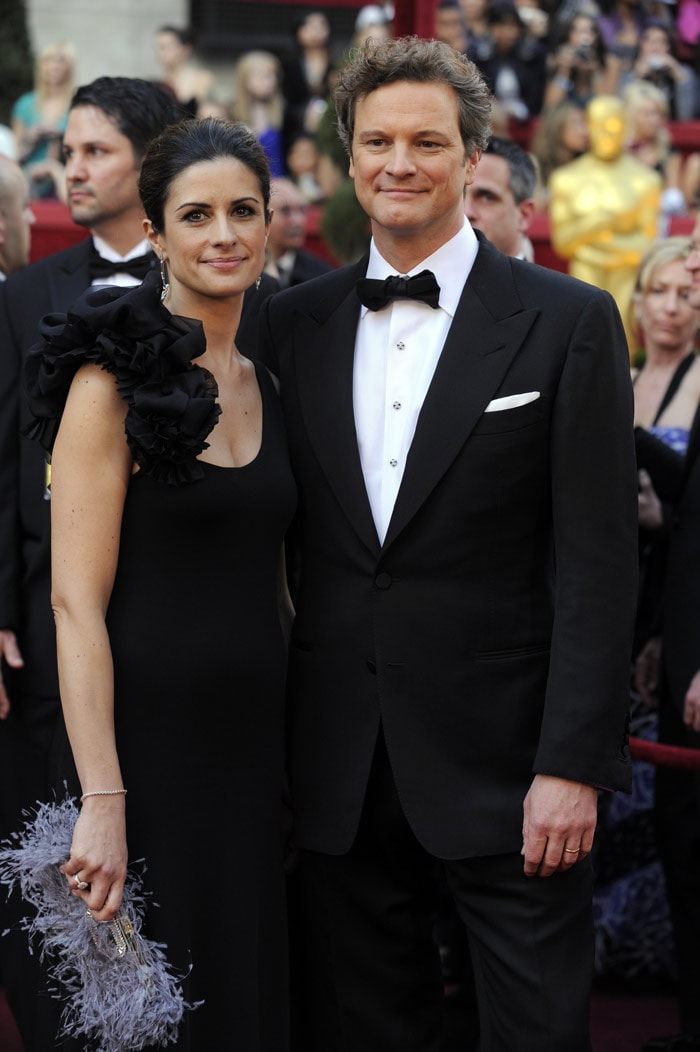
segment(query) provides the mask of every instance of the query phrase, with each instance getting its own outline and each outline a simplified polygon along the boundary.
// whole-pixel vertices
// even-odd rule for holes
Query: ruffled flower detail
[[[209,445],[206,441],[222,411],[217,403],[218,391],[212,374],[192,362],[206,350],[202,323],[171,315],[160,303],[157,278],[149,276],[141,287],[127,291],[114,287],[88,291],[66,315],[48,315],[40,325],[41,341],[30,351],[25,368],[25,389],[34,420],[25,431],[50,451],[53,447],[70,386],[79,367],[91,361],[115,376],[118,388],[128,406],[125,429],[128,446],[139,468],[156,480],[172,484],[195,481],[204,475],[198,456]]]

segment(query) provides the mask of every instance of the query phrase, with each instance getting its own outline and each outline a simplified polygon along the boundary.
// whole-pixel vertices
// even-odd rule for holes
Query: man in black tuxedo
[[[292,287],[332,270],[330,265],[304,248],[306,240],[306,221],[308,206],[294,183],[288,178],[274,178],[271,184],[271,206],[273,214],[270,226],[267,248],[270,273],[278,279],[281,288]]]
[[[606,292],[506,256],[472,231],[464,216],[464,193],[488,139],[489,94],[475,66],[441,42],[399,38],[362,49],[343,70],[335,101],[357,195],[373,226],[370,253],[358,263],[272,297],[261,311],[262,356],[278,370],[293,464],[299,489],[298,537],[300,574],[289,662],[289,762],[307,962],[308,1029],[298,1044],[311,1052],[430,1052],[439,1047],[443,994],[432,932],[438,876],[443,873],[468,932],[478,993],[482,1048],[491,1052],[582,1052],[589,1049],[588,1006],[593,951],[589,854],[596,820],[597,787],[628,790],[631,783],[627,738],[629,656],[636,594],[636,484],[627,350],[617,309]]]

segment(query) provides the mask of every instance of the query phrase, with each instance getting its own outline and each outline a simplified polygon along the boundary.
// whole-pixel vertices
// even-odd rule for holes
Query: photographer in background
[[[555,46],[547,61],[548,82],[545,92],[543,108],[546,112],[566,100],[585,105],[596,95],[613,95],[617,93],[620,76],[620,65],[617,59],[606,50],[593,16],[581,13],[576,15],[563,27],[559,41]]]
[[[643,80],[651,83],[663,92],[668,102],[670,120],[692,120],[697,114],[697,79],[691,68],[678,61],[673,53],[673,38],[669,29],[663,24],[657,22],[648,24],[641,34],[637,56],[630,71],[623,79],[621,86],[622,90],[633,81]]]

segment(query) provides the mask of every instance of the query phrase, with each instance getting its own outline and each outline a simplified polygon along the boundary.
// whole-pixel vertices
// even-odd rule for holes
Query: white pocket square
[[[540,397],[540,391],[534,391],[497,398],[489,402],[484,411],[485,412],[492,412],[505,410],[515,408],[527,404],[536,400]]]

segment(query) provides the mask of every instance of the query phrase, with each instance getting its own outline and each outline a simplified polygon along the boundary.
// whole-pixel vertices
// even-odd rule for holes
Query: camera
[[[593,55],[593,50],[591,45],[583,45],[576,48],[574,54],[576,58],[582,61],[590,61]]]

